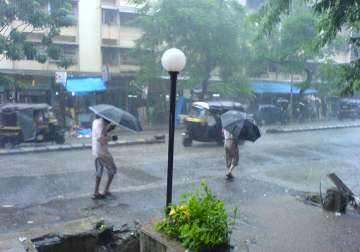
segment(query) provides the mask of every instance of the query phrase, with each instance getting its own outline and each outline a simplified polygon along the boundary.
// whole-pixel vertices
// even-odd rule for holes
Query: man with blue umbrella
[[[221,115],[221,119],[223,130],[225,142],[224,143],[226,163],[227,172],[226,173],[227,178],[233,178],[232,172],[234,168],[238,165],[239,157],[239,152],[238,145],[246,141],[250,141],[255,142],[260,136],[260,132],[257,126],[248,119],[247,118],[246,113],[233,110],[231,110]]]

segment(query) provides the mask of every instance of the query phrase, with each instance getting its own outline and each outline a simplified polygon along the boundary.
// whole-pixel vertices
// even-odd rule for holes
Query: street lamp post
[[[186,64],[186,58],[184,54],[181,50],[175,48],[171,48],[164,52],[162,56],[161,62],[164,69],[169,73],[171,82],[170,97],[170,102],[169,125],[169,131],[168,154],[168,160],[167,183],[167,189],[166,206],[167,208],[172,201],[172,193],[173,171],[173,166],[174,144],[175,118],[176,89],[176,85],[178,73],[183,70]]]

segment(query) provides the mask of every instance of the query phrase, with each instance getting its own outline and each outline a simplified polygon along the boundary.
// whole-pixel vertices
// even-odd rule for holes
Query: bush
[[[223,201],[216,198],[211,191],[205,182],[201,182],[201,193],[198,189],[193,192],[181,195],[182,201],[177,205],[173,204],[168,208],[169,212],[165,218],[157,224],[157,230],[166,234],[171,237],[180,241],[184,247],[188,248],[195,251],[211,251],[220,246],[227,246],[230,240],[231,228],[234,223],[229,221],[229,217],[225,210]],[[236,215],[236,208],[234,212]]]

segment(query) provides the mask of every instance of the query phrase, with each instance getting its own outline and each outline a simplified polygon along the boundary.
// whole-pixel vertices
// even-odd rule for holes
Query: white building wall
[[[11,69],[13,68],[13,64],[12,61],[8,60],[7,60],[5,56],[0,54],[0,69]],[[9,34],[9,31],[4,32],[6,33],[2,32],[1,35],[6,36]]]
[[[5,59],[6,58],[2,56],[4,55],[0,55],[0,69],[11,69],[13,68],[13,64],[12,61]]]
[[[244,5],[245,7],[247,4],[247,0],[239,0],[240,4]]]
[[[101,72],[101,31],[101,15],[100,0],[80,0],[79,3],[79,61],[80,71],[87,72]]]

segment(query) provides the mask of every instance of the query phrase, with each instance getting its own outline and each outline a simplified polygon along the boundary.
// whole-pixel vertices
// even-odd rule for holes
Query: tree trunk
[[[204,97],[208,94],[208,90],[209,80],[211,76],[211,73],[213,69],[212,64],[209,62],[207,62],[205,72],[206,70],[206,75],[202,82],[201,87],[202,85],[202,91],[200,95],[200,99],[204,99]]]
[[[290,92],[289,111],[289,116],[290,120],[292,120],[294,115],[294,111],[293,96],[293,74],[290,74],[290,88],[291,88]]]
[[[60,85],[58,98],[59,114],[59,125],[65,128],[66,127],[65,114],[65,97],[66,93],[62,84],[58,84]]]
[[[205,99],[203,98],[207,95],[208,91],[209,79],[204,79],[206,80],[203,80],[201,87],[202,85],[202,91],[200,95],[200,99]]]
[[[305,80],[303,85],[301,87],[300,91],[299,98],[302,99],[304,94],[305,90],[311,86],[312,79],[313,75],[313,71],[308,68],[305,68],[306,76],[306,80]]]

